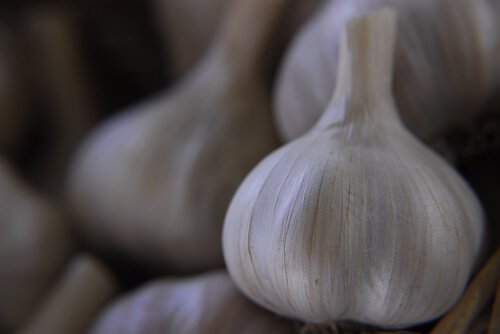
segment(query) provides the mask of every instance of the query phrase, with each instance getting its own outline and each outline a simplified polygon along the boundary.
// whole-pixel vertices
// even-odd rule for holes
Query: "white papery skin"
[[[440,158],[421,144],[402,127],[390,94],[390,31],[378,29],[377,25],[368,18],[367,30],[360,29],[356,20],[352,25],[350,50],[341,59],[344,71],[338,74],[341,82],[326,112],[314,129],[268,156],[247,177],[235,195],[226,216],[223,234],[223,250],[229,272],[242,291],[255,301],[276,313],[309,322],[324,323],[346,320],[393,328],[418,324],[438,317],[454,304],[464,289],[479,251],[483,231],[482,212],[476,197],[459,175]]]
[[[232,334],[236,333],[249,334],[275,333],[279,334],[292,333],[290,324],[265,311],[249,301],[237,290],[227,273],[221,271],[205,274],[194,278],[181,280],[167,279],[151,283],[119,299],[102,312],[90,330],[89,334],[134,334],[138,333],[157,334]]]
[[[287,53],[278,77],[274,96],[276,124],[282,138],[287,141],[297,138],[313,127],[327,106],[336,83],[339,36],[345,23],[351,18],[365,14],[371,10],[385,6],[396,8],[399,15],[399,34],[395,56],[394,89],[397,106],[404,124],[421,139],[432,140],[450,128],[466,123],[476,116],[484,100],[492,90],[495,57],[493,50],[498,39],[495,25],[496,19],[487,0],[330,0],[325,4],[296,37]]]

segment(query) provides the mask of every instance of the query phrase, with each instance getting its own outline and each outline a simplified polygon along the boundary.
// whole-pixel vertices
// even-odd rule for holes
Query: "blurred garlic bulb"
[[[11,168],[4,159],[0,156],[0,332],[9,332],[15,329],[25,321],[46,293],[69,257],[71,250],[71,240],[62,215],[53,205],[30,189]]]
[[[396,23],[394,10],[386,9],[349,21],[341,42],[337,87],[326,112],[311,131],[268,156],[249,174],[236,193],[227,212],[223,233],[223,250],[229,272],[241,290],[255,301],[276,313],[309,322],[324,323],[347,320],[387,327],[402,327],[428,321],[439,316],[454,304],[464,289],[479,251],[483,230],[481,209],[476,197],[459,175],[440,158],[415,139],[400,123],[391,93],[392,54]]]
[[[101,262],[92,256],[84,254],[80,254],[74,258],[47,298],[40,305],[35,313],[23,327],[19,334],[84,334],[97,314],[104,305],[117,291],[118,285],[115,277]]]
[[[391,0],[330,0],[300,33],[289,50],[280,72],[275,93],[275,116],[281,136],[287,141],[298,137],[310,129],[319,118],[327,105],[336,80],[339,34],[344,24],[351,18],[383,6],[390,6],[396,9],[400,15],[399,32],[395,56],[394,87],[396,101],[403,123],[415,134],[423,140],[432,139],[451,127],[466,123],[476,116],[491,88],[493,73],[491,66],[495,41],[495,17],[487,0],[425,0],[413,1]]]
[[[157,24],[164,40],[174,76],[177,77],[185,73],[193,67],[209,47],[218,29],[227,10],[237,0],[154,0],[153,5],[153,13],[156,18]],[[290,0],[291,4],[284,15],[285,19],[279,28],[280,41],[272,46],[285,42],[324,0]]]
[[[260,67],[264,61],[265,50],[279,16],[289,0],[239,0],[234,3],[219,37],[205,58],[177,87],[149,101],[124,112],[107,122],[88,138],[75,157],[69,180],[69,193],[72,206],[80,221],[77,229],[94,245],[139,261],[163,272],[195,272],[223,265],[221,242],[222,223],[229,202],[237,187],[247,173],[268,153],[278,145],[273,126],[269,95]]]
[[[148,284],[138,290],[123,297],[112,304],[99,316],[90,331],[91,334],[134,334],[138,333],[157,334],[235,334],[255,334],[270,333],[277,334],[292,333],[290,324],[268,313],[246,299],[236,288],[227,273],[222,271],[205,274],[191,279],[176,280],[168,279]]]

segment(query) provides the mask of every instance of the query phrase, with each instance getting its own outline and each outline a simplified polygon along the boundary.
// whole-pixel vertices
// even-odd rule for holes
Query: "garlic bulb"
[[[50,287],[53,281],[63,267],[71,252],[71,240],[62,215],[53,205],[30,189],[11,168],[4,159],[0,156],[0,332],[8,332],[15,329],[24,322]]]
[[[124,112],[107,122],[88,138],[76,155],[69,179],[69,195],[74,211],[80,219],[78,230],[94,245],[139,261],[163,272],[195,272],[223,265],[221,242],[222,223],[229,202],[238,185],[251,168],[277,145],[270,107],[270,98],[260,69],[268,40],[279,15],[288,0],[239,0],[231,10],[219,37],[202,63],[173,89],[151,100]]]
[[[412,132],[424,140],[430,140],[452,127],[469,121],[476,116],[483,101],[488,94],[492,83],[492,60],[495,41],[495,19],[488,0],[426,0],[412,1],[390,0],[330,0],[300,33],[289,50],[279,75],[275,95],[275,117],[281,136],[287,141],[298,137],[311,128],[321,115],[329,101],[330,94],[336,84],[338,42],[341,29],[348,19],[386,5],[397,9],[400,16],[399,33],[395,57],[394,86],[396,102],[403,121]]]
[[[157,334],[232,334],[236,333],[251,334],[271,333],[276,334],[292,333],[290,324],[268,313],[246,299],[236,288],[226,272],[220,271],[206,274],[189,279],[167,279],[151,283],[119,299],[102,312],[90,330],[90,334],[134,334],[138,333]]]
[[[463,291],[478,253],[483,232],[482,212],[476,197],[459,175],[440,158],[416,140],[400,123],[391,93],[392,54],[396,23],[394,10],[386,9],[349,21],[341,42],[337,87],[327,110],[312,130],[269,155],[249,174],[236,193],[227,212],[223,233],[223,251],[229,272],[241,290],[255,301],[276,313],[310,322],[321,323],[348,320],[385,327],[401,327],[428,321],[440,315],[453,305]]]
[[[237,0],[185,0],[181,1],[175,0],[154,0],[153,5],[153,13],[156,18],[157,24],[164,40],[174,76],[177,77],[185,73],[194,66],[209,47],[227,9]],[[290,7],[285,10],[284,20],[278,29],[278,33],[281,40],[274,44],[279,44],[283,43],[292,36],[301,24],[310,16],[323,0],[290,0]]]
[[[20,332],[20,334],[83,334],[88,328],[94,318],[106,302],[116,293],[118,285],[114,276],[102,263],[90,255],[80,254],[74,258],[63,275],[50,294]]]

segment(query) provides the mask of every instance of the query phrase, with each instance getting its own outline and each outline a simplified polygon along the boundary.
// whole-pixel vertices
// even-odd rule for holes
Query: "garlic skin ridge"
[[[269,155],[249,174],[236,193],[227,212],[223,232],[223,249],[227,267],[234,281],[245,294],[261,305],[279,314],[308,322],[325,323],[348,320],[389,328],[400,328],[429,321],[441,315],[455,303],[463,291],[478,255],[483,233],[483,215],[479,202],[462,178],[441,159],[405,130],[398,118],[393,99],[389,97],[390,77],[378,78],[377,68],[372,66],[364,77],[342,80],[327,110],[313,130]],[[364,43],[354,43],[352,56],[361,57],[351,64],[345,58],[343,68],[352,75],[373,55],[362,52]],[[392,49],[384,42],[377,52],[383,52],[379,59],[384,59],[383,47]],[[346,79],[347,73],[340,73],[338,77]]]

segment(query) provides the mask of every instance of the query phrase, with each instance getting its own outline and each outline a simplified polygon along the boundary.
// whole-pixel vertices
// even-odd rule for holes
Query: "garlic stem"
[[[382,119],[386,122],[386,117],[379,115],[371,115],[374,111],[378,114],[382,112],[391,114],[389,118],[399,119],[394,106],[379,108],[373,106],[387,103],[387,101],[393,101],[391,88],[392,84],[392,73],[397,22],[396,12],[392,9],[387,8],[375,11],[369,17],[355,18],[347,23],[347,27],[342,34],[339,61],[339,70],[337,76],[337,86],[327,110],[319,122],[318,127],[330,127],[334,125],[344,125],[354,122],[358,123],[363,120],[371,122]]]
[[[229,66],[232,73],[246,76],[251,74],[262,65],[265,65],[266,59],[269,54],[266,50],[279,22],[279,18],[284,11],[285,6],[289,4],[291,0],[236,0],[231,7],[227,19],[221,27],[220,33],[214,45],[213,51],[220,52],[224,66]]]

